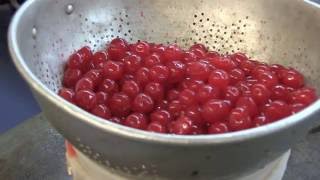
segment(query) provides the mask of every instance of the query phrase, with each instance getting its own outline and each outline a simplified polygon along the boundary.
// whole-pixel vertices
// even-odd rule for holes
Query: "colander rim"
[[[242,131],[213,135],[183,135],[161,134],[131,128],[104,120],[87,112],[76,106],[66,101],[48,88],[34,75],[28,67],[23,58],[18,45],[17,32],[20,20],[25,12],[34,4],[41,0],[29,0],[23,4],[14,16],[10,24],[8,34],[8,44],[11,57],[17,69],[24,79],[29,85],[35,91],[59,108],[62,109],[73,116],[77,119],[106,132],[111,133],[134,140],[156,143],[160,143],[180,145],[187,145],[222,144],[239,142],[261,137],[270,135],[282,131],[298,124],[319,112],[320,106],[320,101],[319,99],[307,108],[300,112],[276,122],[263,126]]]

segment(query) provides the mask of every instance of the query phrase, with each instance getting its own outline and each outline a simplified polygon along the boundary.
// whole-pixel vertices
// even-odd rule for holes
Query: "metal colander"
[[[302,112],[278,122],[254,129],[219,135],[184,136],[156,134],[129,128],[100,119],[65,101],[56,94],[61,85],[63,68],[68,56],[76,49],[87,44],[95,50],[100,50],[112,39],[119,36],[133,42],[140,40],[161,43],[176,43],[186,48],[196,42],[204,43],[211,49],[222,53],[245,52],[252,58],[271,63],[279,63],[296,68],[305,74],[309,83],[320,89],[320,80],[319,76],[320,62],[320,10],[316,7],[299,0],[236,0],[232,1],[222,0],[203,0],[199,1],[189,0],[155,0],[151,1],[135,0],[29,0],[19,10],[13,19],[9,32],[9,45],[12,57],[18,69],[30,86],[47,118],[58,131],[81,151],[111,172],[119,174],[129,179],[205,179],[232,179],[260,168],[290,148],[299,138],[303,137],[316,120],[320,105],[318,101]]]

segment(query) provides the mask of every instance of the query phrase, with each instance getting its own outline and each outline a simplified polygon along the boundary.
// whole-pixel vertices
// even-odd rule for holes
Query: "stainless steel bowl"
[[[133,129],[115,124],[96,117],[65,101],[56,94],[61,85],[61,79],[64,63],[73,50],[85,45],[89,45],[96,50],[103,48],[103,45],[116,36],[124,37],[130,41],[143,40],[166,43],[175,42],[183,46],[189,46],[195,42],[201,42],[218,51],[226,53],[242,51],[259,60],[271,63],[279,63],[297,68],[304,73],[310,84],[320,89],[320,50],[320,9],[300,0],[236,0],[232,1],[218,0],[204,0],[200,1],[188,0],[155,0],[151,1],[133,0],[29,0],[18,11],[12,21],[9,32],[9,47],[14,62],[17,68],[28,83],[48,119],[58,131],[84,153],[109,170],[131,179],[205,179],[232,179],[260,168],[290,148],[299,138],[303,138],[307,131],[318,118],[320,106],[320,101],[316,102],[302,112],[272,124],[249,130],[219,135],[184,136],[156,134]]]

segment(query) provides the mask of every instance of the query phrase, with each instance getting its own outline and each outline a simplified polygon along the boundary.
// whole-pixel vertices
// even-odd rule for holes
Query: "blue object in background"
[[[13,64],[9,55],[7,45],[7,28],[11,18],[12,13],[8,6],[0,6],[0,134],[9,129],[15,126],[21,122],[27,119],[40,112],[39,108],[31,93],[29,88],[21,77],[18,73]]]

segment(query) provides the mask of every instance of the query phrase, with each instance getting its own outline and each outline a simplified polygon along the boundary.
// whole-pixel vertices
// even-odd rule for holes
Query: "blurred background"
[[[8,52],[7,43],[7,30],[9,23],[14,11],[18,4],[23,2],[23,0],[0,0],[0,103],[0,135],[7,130],[11,128],[16,126],[16,125],[40,112],[40,110],[31,93],[24,81],[16,70],[11,60]]]

